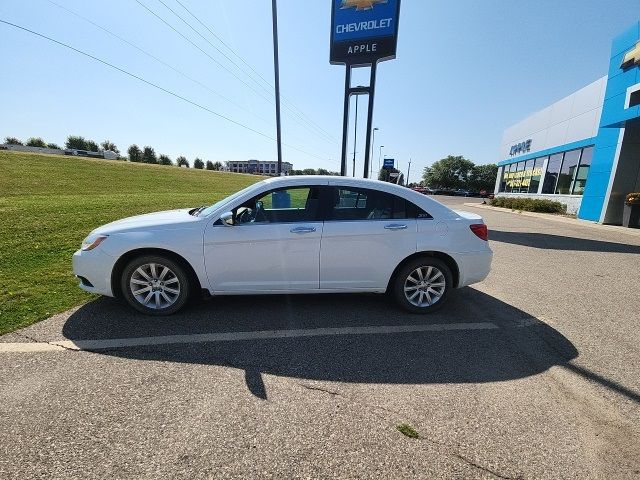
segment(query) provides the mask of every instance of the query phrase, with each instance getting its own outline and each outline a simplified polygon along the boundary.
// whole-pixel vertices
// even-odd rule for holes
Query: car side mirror
[[[220,219],[223,225],[229,227],[234,225],[233,217],[233,213],[231,212],[224,212],[220,217]]]

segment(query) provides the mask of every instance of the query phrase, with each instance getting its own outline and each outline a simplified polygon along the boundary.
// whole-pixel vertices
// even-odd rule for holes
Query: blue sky
[[[640,0],[490,1],[443,1],[403,0],[397,60],[379,65],[374,124],[378,129],[374,161],[377,166],[379,144],[385,145],[384,154],[396,158],[404,172],[411,157],[411,180],[416,180],[424,167],[447,154],[463,155],[478,163],[496,162],[503,129],[607,73],[611,39],[638,19]],[[62,144],[69,133],[100,141],[109,138],[124,151],[130,144],[151,145],[160,153],[215,160],[272,159],[276,157],[275,143],[73,52],[0,23],[0,136],[42,136],[46,141]],[[46,0],[3,0],[0,4],[0,19],[24,26],[79,48],[263,133],[275,138],[274,108],[262,79],[254,82],[156,0],[139,0],[200,46],[207,56],[145,10],[136,0],[91,1],[60,0],[56,2],[125,38],[200,83],[194,82]],[[284,158],[298,168],[321,167],[339,171],[344,67],[328,65],[330,0],[279,0],[281,83],[284,100],[283,141],[300,150],[284,147]],[[180,0],[266,80],[272,84],[271,2],[267,0],[224,1]],[[173,0],[163,0],[243,69],[251,71],[194,20]],[[357,175],[362,175],[365,98],[360,103]],[[234,77],[214,62],[211,57],[235,72]],[[361,70],[353,84],[368,81]],[[308,118],[321,128],[307,125]],[[349,151],[353,151],[351,131]]]

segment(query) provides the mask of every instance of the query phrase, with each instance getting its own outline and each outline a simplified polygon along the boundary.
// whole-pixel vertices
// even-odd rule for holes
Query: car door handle
[[[316,231],[316,227],[297,227],[290,230],[291,233],[300,234],[311,233]]]
[[[403,230],[408,228],[406,224],[389,224],[384,226],[384,228],[388,230]]]

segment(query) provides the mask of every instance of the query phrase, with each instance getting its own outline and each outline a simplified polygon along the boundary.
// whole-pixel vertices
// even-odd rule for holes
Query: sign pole
[[[349,112],[351,73],[351,65],[346,65],[345,83],[344,104],[343,124],[342,145],[341,169],[340,176],[347,176],[347,155],[348,137],[347,139],[348,132]]]
[[[366,141],[364,169],[364,178],[369,178],[369,171],[371,147],[372,126],[375,90],[377,62],[374,62],[371,66],[371,72],[369,88],[369,96],[367,120]]]
[[[282,176],[282,153],[281,130],[280,90],[279,73],[278,33],[277,16],[277,0],[272,0],[273,39],[274,61],[275,92],[276,112],[276,128],[277,150],[277,174]]]

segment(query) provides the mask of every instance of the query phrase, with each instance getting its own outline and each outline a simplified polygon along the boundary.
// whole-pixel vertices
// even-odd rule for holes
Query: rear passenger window
[[[415,205],[401,197],[387,193],[374,190],[354,188],[339,188],[332,188],[331,206],[328,217],[329,220],[341,220],[345,221],[366,220],[403,219],[414,218],[431,218],[431,216]]]

